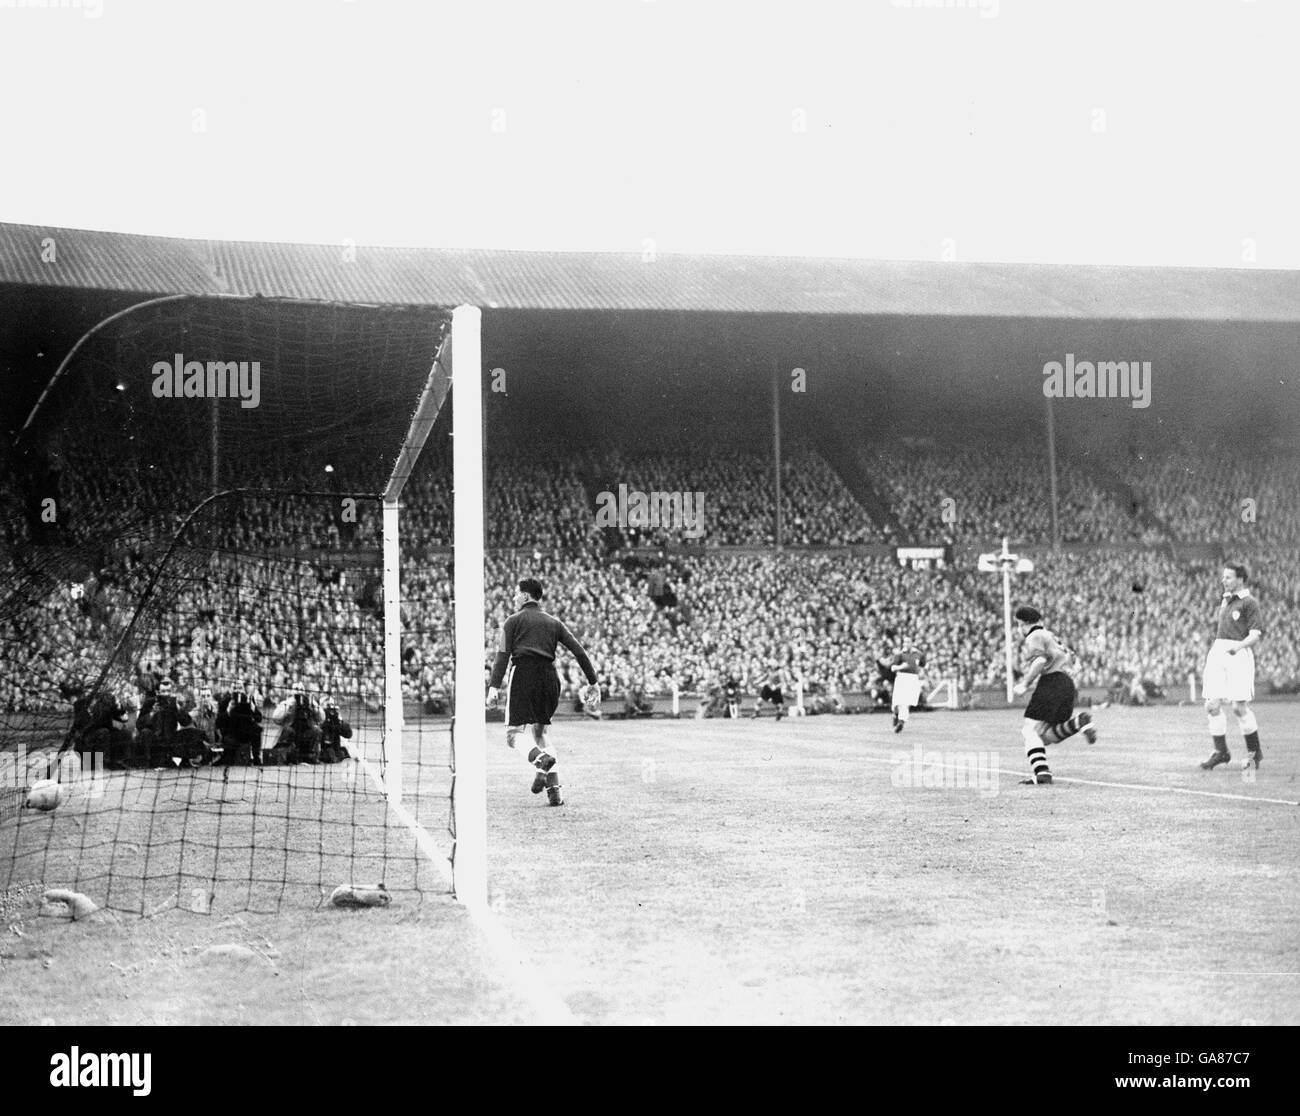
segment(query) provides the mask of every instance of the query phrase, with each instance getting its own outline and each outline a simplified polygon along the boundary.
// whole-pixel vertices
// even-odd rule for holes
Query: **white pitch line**
[[[1067,782],[1108,788],[1151,791],[1209,797],[1256,803],[1275,804],[1300,808],[1300,801],[1273,798],[1269,797],[1146,784],[1135,784],[1094,780],[1059,775],[1053,772],[1053,782]],[[862,756],[858,759],[870,763],[894,765],[902,761],[891,758]],[[1024,777],[1026,773],[1022,770],[1010,771],[999,768],[988,768],[991,773],[1013,777]],[[967,769],[966,764],[959,764],[959,769],[964,773]],[[913,753],[909,752],[907,762],[911,762]],[[931,749],[941,754],[941,749]],[[923,747],[922,757],[927,753]]]
[[[1083,779],[1078,777],[1060,776],[1053,774],[1054,781],[1071,782],[1087,785],[1125,789],[1151,790],[1179,794],[1192,795],[1241,801],[1275,804],[1296,807],[1300,806],[1300,801],[1270,798],[1270,797],[1198,790],[1190,788],[1175,787],[1141,784],[1132,784]]]
[[[534,966],[530,965],[504,925],[487,904],[461,903],[486,939],[507,975],[520,990],[543,1024],[553,1026],[576,1026],[577,1021],[565,1002],[541,979]],[[418,846],[435,865],[451,890],[455,887],[449,860],[439,849],[426,829],[416,821],[404,805],[387,797],[381,778],[375,768],[362,758],[360,763],[397,818],[411,830]]]
[[[1268,971],[1232,970],[1175,970],[1103,968],[1096,971],[1102,972],[1123,974],[1127,976],[1144,975],[1225,976],[1300,977],[1300,972],[1284,971],[1272,972]]]

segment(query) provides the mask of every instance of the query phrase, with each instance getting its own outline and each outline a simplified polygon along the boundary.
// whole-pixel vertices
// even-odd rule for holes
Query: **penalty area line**
[[[541,979],[534,966],[529,964],[505,926],[487,904],[462,902],[460,902],[486,940],[508,979],[514,983],[544,1025],[557,1026],[576,1026],[577,1021],[566,1003]],[[361,765],[393,813],[412,833],[419,848],[435,865],[450,889],[455,889],[450,861],[439,849],[426,829],[414,818],[403,804],[388,797],[379,773],[365,759],[358,759]]]
[[[1054,781],[1079,783],[1085,785],[1121,789],[1144,790],[1252,802],[1281,805],[1295,807],[1300,806],[1300,801],[1282,799],[1225,792],[1218,792],[1179,787],[1172,787],[1147,784],[1133,784],[1094,780],[1068,776],[1060,776],[1053,773]]]
[[[1061,775],[1053,772],[1053,781],[1059,783],[1071,783],[1115,789],[1138,790],[1216,798],[1255,803],[1273,804],[1300,808],[1300,801],[1226,792],[1219,792],[1189,788],[1095,780],[1078,777]],[[894,766],[905,761],[899,759],[861,755],[860,760],[870,763]],[[1028,773],[1022,770],[1011,771],[998,767],[988,768],[991,773],[1012,778],[1024,778]],[[966,771],[965,765],[958,765],[960,770]],[[944,764],[945,770],[953,765]],[[908,763],[912,759],[909,752]]]

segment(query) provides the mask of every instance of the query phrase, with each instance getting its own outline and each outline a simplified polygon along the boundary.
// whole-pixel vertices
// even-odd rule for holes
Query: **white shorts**
[[[900,672],[895,675],[892,694],[892,708],[908,708],[919,705],[921,687],[919,675],[909,672]]]
[[[1203,699],[1234,702],[1254,700],[1254,658],[1252,649],[1245,649],[1229,655],[1227,647],[1235,641],[1216,639],[1207,656],[1203,679]]]

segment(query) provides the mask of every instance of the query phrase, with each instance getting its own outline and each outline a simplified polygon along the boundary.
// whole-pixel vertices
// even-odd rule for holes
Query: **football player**
[[[891,699],[894,732],[900,734],[908,720],[911,708],[920,704],[921,687],[919,669],[927,664],[925,658],[915,647],[903,645],[893,657],[890,666],[893,676]]]
[[[597,675],[585,650],[559,619],[543,611],[539,604],[545,592],[540,581],[526,577],[518,582],[513,601],[517,610],[502,625],[500,643],[490,678],[487,699],[490,704],[496,702],[508,665],[513,667],[507,700],[507,745],[513,749],[525,728],[530,728],[533,742],[526,759],[536,770],[531,789],[535,795],[545,789],[549,806],[563,806],[556,757],[546,735],[559,701],[560,685],[555,663],[558,644],[566,647],[576,659],[589,685],[581,698],[584,705],[598,701],[598,694],[589,691],[597,686]]]
[[[1242,762],[1243,769],[1258,768],[1263,758],[1256,719],[1248,704],[1254,697],[1254,658],[1252,648],[1263,638],[1260,607],[1247,588],[1248,574],[1245,566],[1233,564],[1224,567],[1220,578],[1223,594],[1218,610],[1215,639],[1208,652],[1203,679],[1203,695],[1214,751],[1200,766],[1207,771],[1231,761],[1226,739],[1227,724],[1222,702],[1229,702],[1249,752]]]
[[[1097,734],[1088,712],[1073,713],[1077,690],[1071,676],[1063,670],[1074,654],[1050,631],[1041,624],[1041,612],[1026,605],[1014,613],[1018,629],[1023,638],[1022,656],[1025,672],[1012,691],[1019,697],[1033,687],[1033,693],[1025,710],[1022,734],[1032,774],[1022,781],[1022,785],[1050,785],[1053,780],[1046,757],[1046,746],[1060,742],[1081,731],[1090,744],[1096,742]]]

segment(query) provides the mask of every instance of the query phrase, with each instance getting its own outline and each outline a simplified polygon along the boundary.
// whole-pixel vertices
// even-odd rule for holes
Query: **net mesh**
[[[450,319],[442,313],[245,300],[184,300],[153,307],[90,339],[54,383],[13,448],[17,514],[7,542],[0,616],[0,886],[73,887],[108,907],[144,913],[173,901],[194,910],[275,910],[286,899],[319,902],[341,883],[383,884],[393,895],[447,886],[384,801],[381,778],[400,753],[406,792],[450,801],[450,726],[436,690],[449,610],[419,610],[403,640],[401,674],[410,712],[400,738],[386,726],[380,499]],[[436,449],[413,476],[426,491],[445,483]],[[25,806],[40,779],[57,780],[54,810]],[[449,436],[445,418],[430,443]]]

